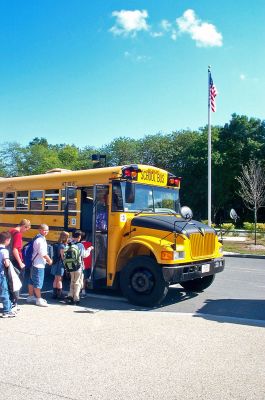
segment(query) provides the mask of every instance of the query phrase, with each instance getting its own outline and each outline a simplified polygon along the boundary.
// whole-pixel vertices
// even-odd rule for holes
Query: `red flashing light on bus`
[[[172,186],[179,187],[180,185],[181,178],[180,177],[176,177],[172,176],[168,178],[168,186]]]
[[[136,180],[138,172],[140,172],[140,170],[137,165],[130,165],[132,166],[128,166],[124,168],[123,167],[122,174],[122,178],[127,179],[129,179]]]

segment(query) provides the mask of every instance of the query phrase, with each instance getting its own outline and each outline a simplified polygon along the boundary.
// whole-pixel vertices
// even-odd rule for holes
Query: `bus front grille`
[[[191,234],[190,238],[191,246],[191,257],[194,258],[198,258],[202,256],[209,256],[213,254],[215,249],[215,234],[213,233],[207,233],[203,235],[200,233],[193,233],[195,234]]]

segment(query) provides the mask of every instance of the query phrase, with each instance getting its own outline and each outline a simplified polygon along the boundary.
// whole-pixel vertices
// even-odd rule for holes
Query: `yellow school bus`
[[[84,233],[87,241],[91,241],[94,247],[92,259],[91,288],[121,288],[123,294],[133,304],[145,306],[153,306],[160,303],[166,295],[169,285],[179,283],[185,290],[200,292],[212,284],[215,274],[224,270],[224,261],[221,244],[214,229],[192,219],[191,210],[186,207],[180,207],[179,192],[181,179],[164,170],[146,165],[128,165],[77,171],[55,169],[44,174],[10,178],[0,178],[0,229],[4,230],[15,226],[23,218],[30,219],[33,228],[27,232],[27,241],[36,234],[39,224],[46,223],[50,228],[47,240],[51,242],[57,241],[61,230],[73,231],[80,228]]]

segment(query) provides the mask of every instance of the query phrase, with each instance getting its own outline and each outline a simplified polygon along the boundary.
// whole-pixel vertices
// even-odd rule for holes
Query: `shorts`
[[[53,264],[51,268],[51,274],[55,276],[63,276],[64,274],[64,270],[65,272],[64,266],[62,262],[58,262],[54,264]]]
[[[91,274],[91,269],[86,269],[83,271],[84,277],[84,279],[89,279]]]
[[[29,284],[32,285],[33,285],[34,288],[42,289],[43,284],[44,280],[45,269],[43,268],[39,268],[32,266],[30,270]]]

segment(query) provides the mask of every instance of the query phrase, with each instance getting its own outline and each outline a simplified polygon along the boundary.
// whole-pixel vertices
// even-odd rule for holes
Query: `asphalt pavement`
[[[260,300],[261,291],[257,293],[257,286],[250,284],[247,291],[241,288],[251,264],[236,264],[232,262],[226,273],[222,273],[213,286],[199,296],[190,297],[177,287],[172,289],[176,296],[182,296],[186,299],[179,302],[184,308],[173,309],[173,303],[168,300],[158,309],[140,309],[130,305],[119,296],[108,296],[97,293],[82,300],[82,306],[73,306],[63,303],[52,302],[50,292],[46,291],[45,295],[50,303],[49,307],[43,308],[28,304],[22,299],[21,310],[18,317],[13,319],[0,319],[0,357],[1,363],[0,386],[0,400],[8,399],[35,400],[83,399],[144,400],[165,398],[166,400],[189,399],[209,399],[264,400],[265,396],[264,372],[265,368],[264,348],[265,344],[265,320],[255,319],[255,314],[250,318],[235,315],[218,313],[219,306],[208,309],[206,300],[218,300],[218,291],[222,292],[221,300],[234,300],[231,292],[234,282],[227,288],[228,282],[234,274],[240,287],[237,300]],[[199,298],[206,308],[206,313],[202,307],[197,307],[194,312],[184,312],[190,302],[195,305]],[[261,281],[260,269],[256,265],[260,287],[265,283]],[[237,268],[242,268],[236,275]],[[50,289],[48,281],[46,289]]]

